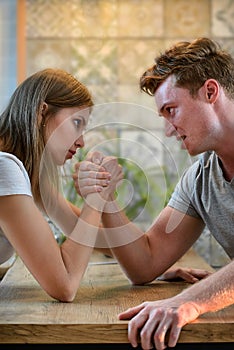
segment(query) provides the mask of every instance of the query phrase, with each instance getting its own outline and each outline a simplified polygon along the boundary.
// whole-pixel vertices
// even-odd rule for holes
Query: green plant
[[[128,159],[118,157],[118,163],[122,165],[124,176],[124,180],[118,187],[116,191],[116,199],[120,206],[123,209],[130,220],[138,220],[139,215],[141,216],[140,220],[151,222],[160,211],[166,204],[174,187],[174,183],[170,183],[170,178],[165,168],[163,171],[164,172],[163,177],[165,177],[163,186],[158,182],[154,175],[148,176],[142,168],[141,168],[135,163]],[[82,206],[84,200],[77,193],[74,186],[73,180],[71,176],[65,176],[64,187],[64,193],[67,199],[78,207]],[[151,169],[147,169],[147,173],[156,174],[159,170],[157,167],[152,167]],[[87,150],[82,152],[77,159],[77,161],[83,160],[88,152]],[[68,170],[72,173],[73,169]],[[162,173],[162,167],[159,171]],[[140,214],[144,211],[143,215]]]

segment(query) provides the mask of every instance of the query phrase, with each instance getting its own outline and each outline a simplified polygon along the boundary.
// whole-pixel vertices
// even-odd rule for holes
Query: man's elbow
[[[132,285],[144,285],[152,282],[155,278],[151,276],[144,276],[146,275],[142,276],[138,275],[136,277],[136,275],[134,276],[127,276],[129,281]]]

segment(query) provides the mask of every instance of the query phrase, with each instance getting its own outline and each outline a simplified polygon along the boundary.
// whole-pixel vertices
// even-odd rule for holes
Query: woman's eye
[[[77,128],[80,128],[81,124],[82,123],[80,119],[76,119],[75,118],[74,123]]]

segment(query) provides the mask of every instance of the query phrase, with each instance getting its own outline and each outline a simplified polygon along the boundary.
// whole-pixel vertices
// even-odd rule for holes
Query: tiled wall
[[[157,117],[153,99],[139,91],[138,80],[145,69],[153,64],[154,56],[177,40],[188,40],[201,36],[209,36],[219,41],[234,54],[234,0],[68,0],[27,0],[27,61],[26,70],[28,75],[44,67],[53,66],[65,69],[75,75],[88,86],[92,93],[96,104],[90,129],[86,136],[87,146],[113,153],[129,159],[143,169],[147,179],[145,189],[148,197],[146,208],[136,220],[150,223],[152,218],[160,211],[163,205],[168,184],[166,180],[172,178],[176,181],[185,167],[193,161],[189,156],[181,152],[174,140],[165,140],[162,120]],[[222,265],[226,260],[226,256],[206,231],[194,247],[214,265]],[[115,139],[120,139],[119,144]],[[139,186],[136,192],[141,190]]]
[[[177,179],[185,167],[194,160],[182,152],[175,140],[165,140],[162,120],[156,116],[154,99],[139,91],[138,82],[140,75],[151,65],[156,54],[178,40],[188,40],[201,36],[213,37],[234,54],[234,0],[67,0],[26,0],[26,43],[27,51],[26,69],[27,75],[48,66],[63,68],[75,75],[88,86],[92,93],[96,104],[89,130],[86,136],[87,146],[105,150],[111,153],[117,153],[124,158],[128,158],[143,169],[147,178],[146,186],[148,199],[147,205],[150,209],[140,218],[149,223],[162,207],[167,186],[167,178],[173,177]],[[222,265],[226,260],[226,256],[212,240],[209,233],[205,233],[194,246],[211,264],[216,257],[215,265]],[[115,139],[120,139],[120,143]]]
[[[49,65],[61,67],[75,74],[92,89],[97,104],[115,101],[126,101],[153,107],[153,101],[138,91],[138,79],[145,69],[153,63],[154,56],[161,50],[178,40],[194,38],[200,36],[207,36],[212,37],[223,43],[225,47],[234,52],[234,0],[92,0],[26,0],[27,6],[27,74]]]
[[[16,76],[16,61],[17,57],[16,46],[16,0],[0,0],[0,78],[1,76],[0,85],[0,113],[6,105],[10,96],[14,90],[16,86],[17,81]]]

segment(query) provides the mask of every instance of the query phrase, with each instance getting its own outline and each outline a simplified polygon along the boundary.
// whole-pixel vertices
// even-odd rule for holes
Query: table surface
[[[95,252],[86,271],[83,280],[73,303],[63,303],[54,300],[46,294],[28,271],[20,259],[18,258],[13,266],[4,277],[0,284],[0,343],[74,343],[78,344],[99,343],[128,343],[127,334],[128,321],[120,321],[117,316],[121,311],[145,301],[160,299],[172,296],[186,288],[190,285],[182,281],[175,282],[155,281],[145,286],[132,286],[115,260]],[[234,342],[234,305],[218,312],[205,314],[189,325],[184,326],[179,339],[180,343],[201,342]],[[212,270],[208,264],[191,249],[176,265]]]

